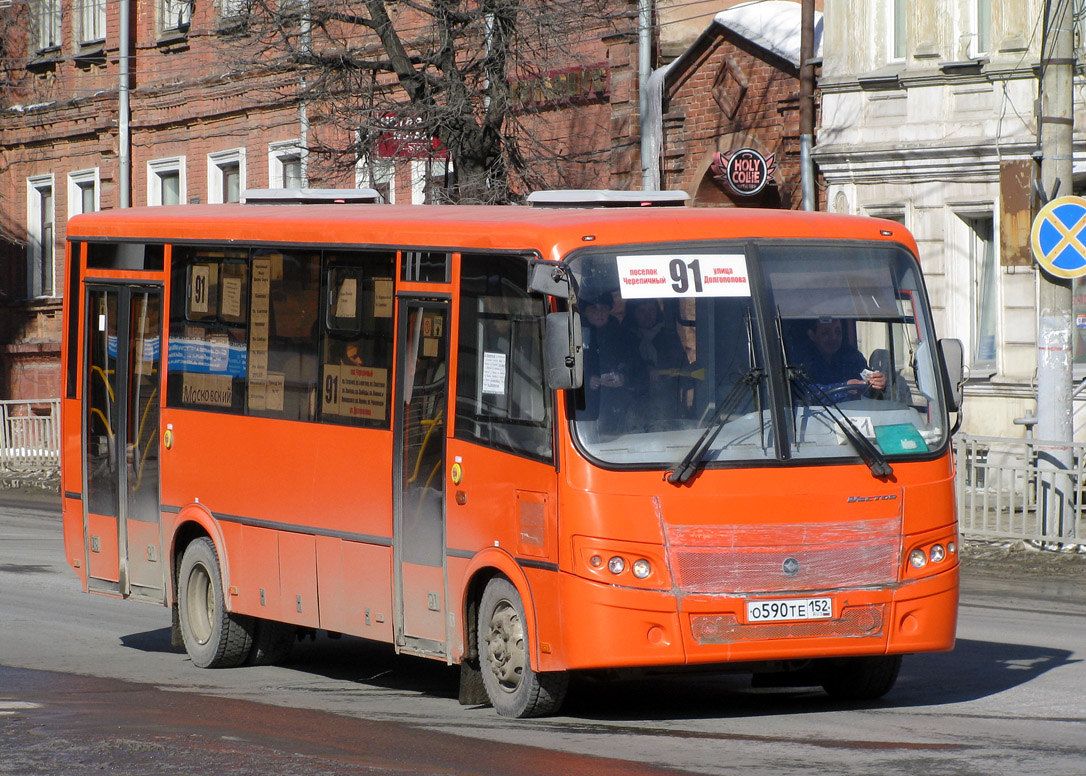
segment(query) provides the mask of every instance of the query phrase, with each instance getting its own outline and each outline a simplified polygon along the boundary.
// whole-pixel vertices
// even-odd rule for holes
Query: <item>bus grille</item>
[[[691,628],[694,639],[700,644],[727,644],[745,641],[771,639],[833,637],[877,637],[882,635],[884,620],[884,604],[870,606],[846,607],[838,619],[811,621],[747,624],[741,624],[734,614],[714,615],[696,615],[691,617]]]
[[[668,526],[667,531],[669,558],[678,589],[689,594],[721,594],[844,589],[887,585],[897,582],[901,541],[901,517],[887,519],[823,524],[708,526]]]

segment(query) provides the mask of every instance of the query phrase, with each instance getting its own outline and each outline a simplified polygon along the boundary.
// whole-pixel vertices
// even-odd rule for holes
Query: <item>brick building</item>
[[[662,88],[663,113],[661,131],[661,188],[682,188],[693,196],[697,204],[798,209],[802,200],[800,164],[799,88],[800,3],[771,2],[737,7],[717,13],[710,25],[664,70]],[[754,195],[728,183],[727,167],[732,155],[747,148],[765,160],[769,181]],[[815,57],[820,56],[821,13],[815,13]]]
[[[30,0],[0,5],[0,275],[0,398],[45,398],[58,395],[65,224],[70,216],[97,209],[176,203],[216,203],[236,200],[246,188],[371,186],[391,202],[425,202],[449,180],[450,165],[441,148],[394,117],[366,151],[356,148],[334,100],[318,101],[302,92],[300,73],[250,66],[265,56],[248,32],[237,0],[194,4],[181,0],[146,0],[129,4],[129,78],[127,91],[121,88],[121,3],[102,0]],[[777,172],[763,197],[738,202],[794,206],[798,176],[795,161],[797,64],[718,19],[679,59],[667,92],[662,188],[683,188],[708,204],[729,204],[706,171],[715,152],[740,144],[776,153]],[[554,160],[539,184],[563,187],[632,189],[641,187],[641,165],[636,1],[613,0],[612,22],[578,35],[580,49],[568,64],[510,80],[520,134],[544,146]],[[661,3],[652,51],[656,60],[686,44],[673,22],[735,4],[722,0],[708,7]],[[722,69],[735,73],[734,62],[751,84],[734,115],[726,118],[711,94]]]

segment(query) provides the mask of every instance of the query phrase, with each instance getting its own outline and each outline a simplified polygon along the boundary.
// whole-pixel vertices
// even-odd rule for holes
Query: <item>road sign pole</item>
[[[1039,473],[1042,482],[1051,483],[1042,506],[1046,535],[1074,525],[1074,521],[1062,519],[1073,514],[1071,478],[1058,473],[1072,469],[1072,370],[1071,281],[1038,271],[1039,307],[1037,349],[1037,451],[1039,465],[1051,471]],[[1041,113],[1041,183],[1046,195],[1068,195],[1072,194],[1072,147],[1073,113],[1072,86],[1074,59],[1071,0],[1053,0],[1046,4],[1045,33],[1042,40]]]

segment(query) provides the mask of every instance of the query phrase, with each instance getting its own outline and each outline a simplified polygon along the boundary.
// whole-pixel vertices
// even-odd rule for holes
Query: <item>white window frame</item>
[[[179,190],[178,194],[179,204],[185,204],[187,200],[186,156],[178,156],[149,161],[147,165],[147,205],[152,206],[159,206],[163,205],[162,196],[162,186],[163,176],[172,173],[178,173]]]
[[[1002,289],[998,234],[999,226],[995,209],[991,203],[972,206],[952,205],[945,249],[947,253],[947,294],[953,305],[953,330],[962,341],[966,350],[966,361],[973,377],[989,377],[999,372],[1002,353]],[[982,283],[986,278],[992,285],[990,290],[993,295],[987,312],[995,318],[991,322],[995,337],[991,359],[978,360],[981,309]],[[985,245],[974,225],[980,220],[990,225],[989,252],[981,252]],[[991,259],[987,268],[991,274],[985,276],[985,258]]]
[[[191,24],[193,0],[157,0],[157,4],[159,19],[159,33],[172,32],[186,32]]]
[[[74,15],[78,28],[79,41],[80,45],[86,45],[104,42],[106,35],[106,0],[75,0],[75,7],[77,11]]]
[[[33,0],[31,7],[31,45],[33,54],[40,54],[57,50],[61,47],[62,25],[62,9],[61,0]]]
[[[447,172],[452,172],[453,167],[451,159],[434,159],[414,160],[410,163],[412,204],[426,204],[426,194],[429,182],[435,174],[443,174]]]
[[[97,212],[100,208],[100,172],[98,167],[74,172],[68,174],[67,196],[68,200],[68,218],[88,212]],[[88,183],[92,187],[93,195],[93,210],[88,211],[83,208],[83,192]]]
[[[27,215],[28,257],[27,292],[30,298],[54,298],[56,294],[56,197],[55,176],[51,173],[27,178]],[[50,212],[42,212],[46,196],[48,196]],[[48,235],[44,227],[48,221]]]
[[[226,202],[225,180],[226,168],[236,164],[238,168],[238,194],[239,200],[246,187],[246,149],[242,147],[209,153],[207,157],[207,179],[208,203],[218,204]]]
[[[908,32],[909,28],[908,19],[909,0],[886,0],[886,10],[887,31],[886,42],[887,60],[891,63],[899,63],[905,61],[908,44]],[[899,33],[901,37],[901,50],[898,52],[898,37]]]
[[[307,174],[308,152],[299,139],[269,143],[268,152],[269,188],[288,188],[285,174],[286,165],[296,159],[300,166],[300,178],[298,186],[289,188],[306,188]]]
[[[992,41],[991,10],[992,0],[969,0],[969,16],[968,33],[970,37],[968,50],[970,58],[980,58],[986,56],[991,51]]]
[[[396,204],[396,167],[394,159],[385,157],[362,157],[356,162],[355,171],[355,182],[356,188],[371,188],[380,191],[379,186],[387,185],[389,193],[386,204]]]

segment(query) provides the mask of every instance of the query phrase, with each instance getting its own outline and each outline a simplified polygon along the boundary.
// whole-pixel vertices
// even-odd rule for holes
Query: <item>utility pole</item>
[[[1053,470],[1067,472],[1072,468],[1072,370],[1071,283],[1038,270],[1039,306],[1037,346],[1037,450],[1039,466]],[[1072,0],[1050,0],[1046,4],[1041,56],[1041,109],[1040,114],[1041,185],[1045,197],[1072,195],[1073,81],[1074,62]],[[1043,502],[1043,529],[1046,533],[1065,528],[1067,519],[1072,524],[1070,477],[1053,474],[1048,478],[1042,474],[1042,482],[1052,482]]]
[[[800,132],[802,209],[807,211],[816,210],[814,172],[814,167],[811,153],[814,140],[814,67],[811,63],[814,56],[814,0],[802,0],[801,7],[800,82],[800,106],[799,110]]]

